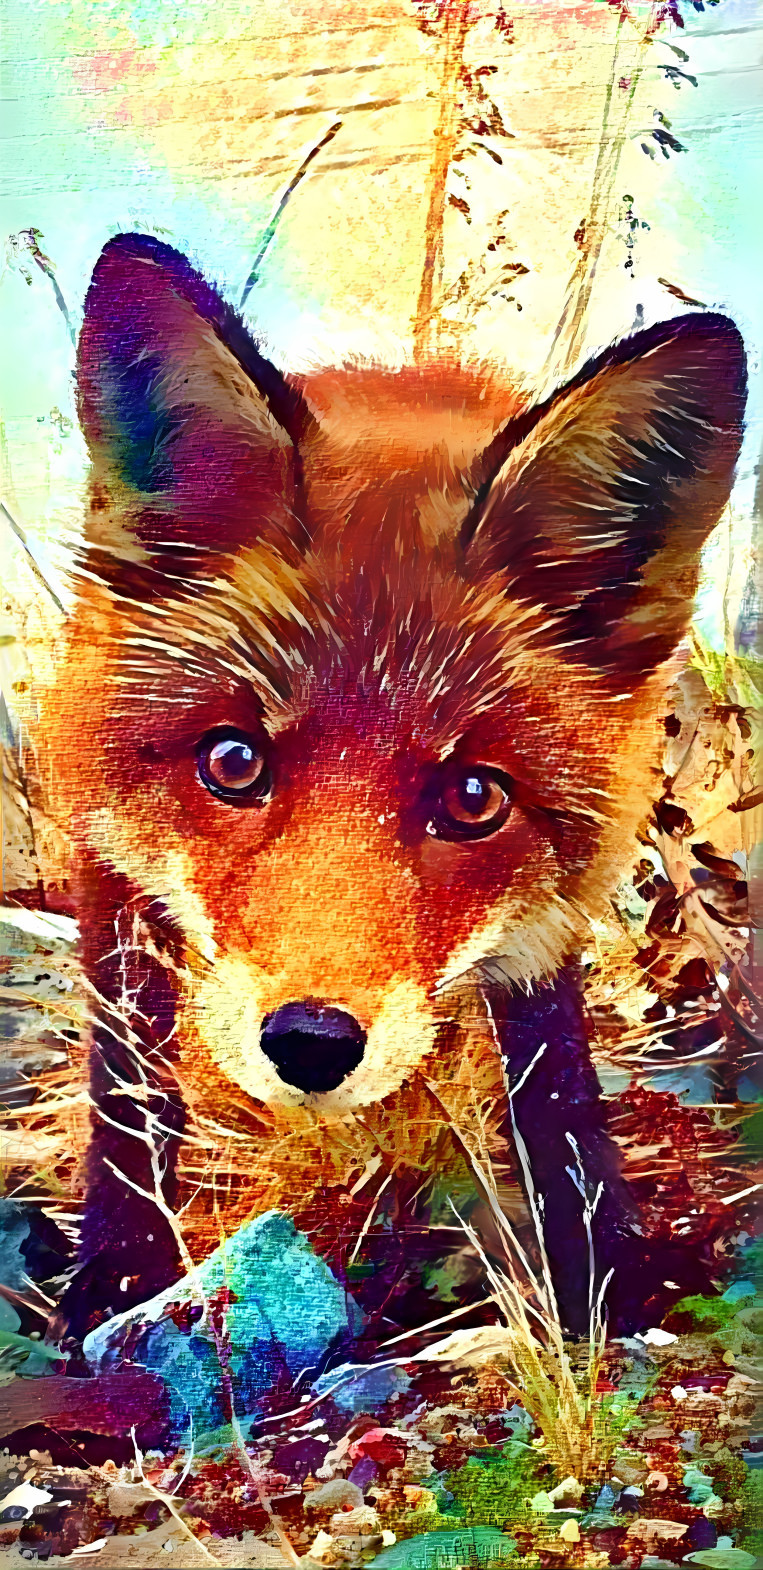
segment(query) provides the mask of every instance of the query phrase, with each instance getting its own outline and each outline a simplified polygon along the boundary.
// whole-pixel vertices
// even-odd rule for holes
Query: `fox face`
[[[497,371],[438,364],[413,369],[329,368],[288,382],[263,358],[235,316],[178,253],[150,238],[123,234],[106,247],[94,272],[79,349],[80,412],[92,459],[90,508],[69,650],[44,715],[50,768],[78,858],[86,948],[108,945],[127,910],[135,939],[169,968],[177,1006],[170,1042],[190,1083],[214,1079],[258,1103],[343,1114],[390,1098],[418,1071],[435,1081],[454,1072],[459,995],[486,972],[523,986],[556,973],[605,899],[648,802],[657,766],[660,704],[691,609],[701,546],[727,502],[740,440],[745,381],[743,348],[733,323],[718,315],[687,316],[641,333],[604,353],[541,405],[511,391]],[[183,959],[170,967],[167,933]]]

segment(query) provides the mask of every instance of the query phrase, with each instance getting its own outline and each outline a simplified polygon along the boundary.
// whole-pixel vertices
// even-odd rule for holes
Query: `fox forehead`
[[[456,479],[464,491],[474,490],[484,478],[478,460],[499,428],[517,415],[525,400],[498,370],[480,366],[462,366],[440,360],[436,363],[397,368],[363,366],[325,367],[312,372],[297,383],[316,421],[303,453],[308,492],[316,506],[329,509],[332,486],[341,505],[346,501],[343,484],[349,470],[357,486],[376,487],[391,483],[402,493],[424,496],[429,487],[438,488],[446,478]]]
[[[306,506],[311,514],[312,543],[327,550],[339,548],[351,569],[368,550],[386,550],[389,560],[408,558],[417,550],[435,547],[449,560],[455,560],[459,530],[487,473],[484,458],[497,431],[517,415],[522,402],[503,374],[480,367],[452,366],[448,362],[392,370],[387,367],[328,367],[307,377],[300,388],[317,421],[301,450]]]

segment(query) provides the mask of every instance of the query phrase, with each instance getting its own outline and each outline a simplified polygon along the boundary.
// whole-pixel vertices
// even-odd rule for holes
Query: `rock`
[[[97,1373],[112,1370],[124,1362],[142,1367],[163,1378],[170,1397],[172,1439],[178,1440],[192,1424],[196,1435],[224,1427],[230,1419],[224,1380],[228,1375],[239,1420],[258,1413],[273,1386],[287,1387],[307,1368],[325,1364],[326,1354],[350,1344],[359,1325],[358,1311],[306,1238],[288,1217],[271,1211],[249,1223],[185,1277],[149,1301],[101,1324],[84,1341],[85,1356]]]
[[[715,1548],[717,1543],[717,1532],[715,1526],[706,1517],[702,1516],[691,1523],[687,1536],[687,1542],[692,1550],[698,1550]]]
[[[351,1535],[378,1537],[381,1533],[381,1527],[376,1510],[372,1506],[360,1505],[348,1511],[342,1511],[333,1515],[330,1520],[329,1527],[332,1537]]]
[[[733,1548],[717,1548],[697,1551],[685,1556],[684,1563],[695,1564],[708,1567],[708,1570],[755,1570],[759,1563],[758,1558],[744,1550]]]
[[[702,1506],[714,1495],[713,1478],[694,1466],[685,1468],[683,1475],[683,1485],[688,1491],[690,1503]]]
[[[584,1491],[583,1486],[574,1476],[569,1476],[561,1481],[556,1487],[549,1491],[548,1496],[556,1509],[565,1506],[575,1508],[579,1506]]]
[[[686,1534],[688,1529],[687,1524],[674,1521],[655,1518],[640,1517],[629,1524],[627,1538],[637,1538],[645,1541],[645,1547],[650,1548],[663,1542],[681,1540]]]
[[[331,1514],[340,1510],[342,1506],[347,1505],[354,1509],[364,1505],[363,1495],[359,1487],[348,1478],[336,1478],[328,1481],[305,1495],[304,1510],[308,1512],[319,1510]]]
[[[662,1492],[666,1491],[669,1485],[667,1474],[659,1470],[649,1471],[645,1484],[645,1487],[649,1490],[655,1490],[658,1492]]]
[[[310,1473],[316,1473],[324,1461],[332,1443],[328,1436],[320,1437],[313,1435],[293,1438],[286,1443],[277,1447],[274,1453],[273,1464],[276,1471],[285,1472],[291,1479],[302,1479]]]
[[[328,1552],[332,1553],[334,1549],[334,1543],[332,1537],[321,1529],[317,1534],[308,1554],[303,1560],[303,1564],[307,1562],[314,1562],[321,1563],[324,1555]]]
[[[619,1454],[615,1460],[616,1471],[624,1485],[638,1485],[643,1483],[649,1470],[646,1464],[632,1461]]]
[[[378,1474],[377,1464],[368,1456],[364,1456],[354,1465],[347,1479],[362,1490],[368,1487]]]

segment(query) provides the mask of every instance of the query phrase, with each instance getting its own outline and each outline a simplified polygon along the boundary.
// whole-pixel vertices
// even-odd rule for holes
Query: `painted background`
[[[409,354],[421,268],[442,55],[440,40],[419,25],[435,9],[410,1],[226,0],[6,0],[1,230],[7,239],[0,292],[2,496],[50,576],[59,582],[67,544],[77,530],[85,459],[73,409],[73,341],[90,272],[104,240],[121,229],[151,230],[187,252],[232,300],[238,300],[274,205],[308,150],[337,119],[342,126],[290,201],[246,307],[246,318],[279,364],[288,367],[355,354],[397,361]],[[681,5],[682,29],[668,21],[647,46],[639,43],[652,8],[637,3],[624,23],[608,0],[519,0],[503,9],[476,0],[464,58],[488,89],[507,136],[483,136],[499,159],[478,150],[451,172],[448,191],[471,209],[448,206],[445,223],[443,289],[471,266],[470,289],[443,326],[445,344],[507,364],[512,376],[539,388],[562,367],[550,352],[586,218],[619,25],[609,130],[622,126],[622,145],[591,302],[573,360],[628,329],[687,309],[671,289],[735,316],[750,346],[753,386],[750,426],[730,526],[723,524],[709,549],[698,624],[718,650],[733,629],[750,569],[750,517],[761,424],[760,346],[763,341],[761,11],[755,0]],[[505,256],[527,268],[501,297],[479,268],[497,221]],[[34,586],[3,517],[6,582],[23,598]],[[22,232],[35,228],[45,265],[31,255]],[[678,149],[652,136],[667,124]],[[69,315],[69,327],[52,286],[52,271]]]

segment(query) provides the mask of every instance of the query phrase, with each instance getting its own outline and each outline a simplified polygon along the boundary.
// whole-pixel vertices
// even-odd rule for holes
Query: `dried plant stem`
[[[549,1456],[563,1476],[573,1476],[583,1484],[600,1477],[616,1443],[603,1420],[596,1392],[606,1339],[603,1311],[604,1296],[612,1273],[607,1273],[597,1292],[592,1222],[602,1189],[591,1200],[579,1151],[573,1139],[569,1141],[577,1162],[568,1173],[582,1197],[589,1263],[589,1332],[585,1373],[576,1377],[561,1324],[545,1243],[542,1200],[534,1185],[529,1154],[514,1117],[514,1101],[545,1048],[541,1046],[515,1087],[510,1087],[497,1028],[488,997],[483,995],[486,1011],[504,1075],[514,1138],[523,1174],[541,1260],[540,1278],[533,1270],[500,1205],[491,1176],[476,1159],[457,1129],[453,1129],[489,1202],[503,1245],[506,1268],[499,1268],[489,1259],[475,1230],[450,1205],[481,1260],[504,1322],[505,1354],[511,1383],[546,1440]]]
[[[600,1477],[616,1443],[599,1419],[596,1389],[604,1347],[604,1328],[590,1344],[583,1381],[576,1379],[559,1321],[547,1315],[530,1314],[527,1300],[515,1282],[490,1262],[474,1229],[462,1218],[458,1218],[482,1262],[504,1319],[505,1355],[509,1368],[509,1380],[545,1439],[549,1457],[562,1477],[574,1477],[583,1484]]]
[[[199,1551],[210,1564],[220,1566],[222,1562],[208,1550],[184,1519],[175,1506],[172,1497],[159,1489],[146,1477],[143,1465],[143,1456],[139,1448],[136,1437],[134,1424],[130,1431],[135,1452],[136,1462],[141,1483],[152,1496],[156,1500],[166,1507],[186,1538],[193,1542]]]
[[[612,194],[625,141],[630,112],[642,75],[647,45],[651,35],[648,26],[643,33],[635,63],[630,74],[627,92],[617,124],[613,127],[613,111],[617,84],[620,78],[622,35],[625,14],[619,10],[610,74],[607,86],[595,167],[592,180],[590,204],[579,249],[562,312],[554,332],[545,367],[546,376],[555,379],[569,371],[576,361],[582,344],[586,318],[607,230]]]
[[[272,216],[263,234],[239,302],[239,310],[243,308],[252,289],[258,280],[261,267],[267,252],[274,238],[283,213],[292,196],[307,173],[312,163],[321,152],[334,138],[343,125],[342,119],[337,119],[310,149],[279,199]]]
[[[443,51],[439,98],[439,116],[434,139],[434,150],[429,183],[429,200],[425,233],[425,254],[413,327],[414,339],[414,359],[419,360],[425,357],[434,317],[433,302],[435,282],[442,264],[443,230],[448,172],[456,149],[460,130],[460,112],[458,102],[458,89],[463,63],[464,47],[470,23],[470,0],[449,0],[443,15]]]

